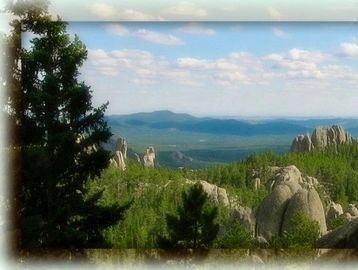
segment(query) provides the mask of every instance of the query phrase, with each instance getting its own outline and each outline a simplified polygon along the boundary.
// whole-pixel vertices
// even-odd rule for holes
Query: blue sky
[[[204,116],[269,117],[358,117],[358,36],[357,23],[352,22],[340,23],[210,23],[197,22],[187,23],[154,22],[80,23],[72,22],[68,28],[71,34],[77,33],[88,49],[88,59],[82,69],[82,78],[92,87],[95,105],[110,101],[108,114],[123,114],[164,109]]]

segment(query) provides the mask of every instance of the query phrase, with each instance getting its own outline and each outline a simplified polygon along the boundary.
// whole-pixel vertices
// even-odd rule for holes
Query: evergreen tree
[[[108,164],[110,154],[101,147],[101,143],[106,142],[112,134],[104,119],[104,114],[107,104],[95,109],[91,103],[91,91],[89,86],[78,80],[79,69],[87,57],[85,45],[77,37],[71,38],[66,32],[66,24],[59,19],[52,22],[47,10],[48,1],[13,1],[8,4],[9,11],[18,18],[12,22],[13,31],[9,41],[10,54],[8,83],[9,87],[7,111],[17,139],[12,141],[12,145],[20,149],[21,162],[14,165],[20,167],[20,189],[18,194],[20,198],[19,214],[21,218],[21,239],[23,247],[100,247],[106,244],[101,234],[102,229],[118,222],[127,206],[120,207],[116,204],[102,207],[99,203],[103,190],[87,195],[86,183],[91,177],[98,176]],[[21,34],[26,33],[34,35],[30,48],[21,48]]]
[[[183,205],[178,207],[177,211],[178,215],[172,215],[168,214],[166,217],[167,226],[169,237],[159,237],[159,246],[163,248],[208,248],[216,237],[219,230],[219,225],[214,222],[218,214],[218,207],[211,207],[207,205],[207,196],[200,184],[197,184],[192,186],[188,192],[182,192],[182,201]]]

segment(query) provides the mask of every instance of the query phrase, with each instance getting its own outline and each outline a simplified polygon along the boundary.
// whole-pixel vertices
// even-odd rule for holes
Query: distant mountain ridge
[[[157,111],[149,113],[138,113],[126,115],[112,115],[106,117],[109,125],[118,125],[123,127],[128,126],[132,127],[139,126],[155,129],[173,129],[181,131],[215,134],[244,136],[261,135],[294,134],[308,132],[312,129],[301,125],[284,121],[273,121],[265,123],[253,123],[232,119],[218,119],[206,117],[197,117],[187,114],[180,113],[180,114],[169,111]]]
[[[299,134],[312,133],[316,127],[337,124],[344,126],[354,137],[358,137],[358,120],[338,118],[326,119],[302,119],[298,120],[292,119],[249,120],[229,119],[218,119],[211,117],[197,117],[183,113],[176,113],[169,111],[155,111],[130,114],[126,115],[115,115],[105,116],[108,123],[115,136],[105,145],[108,149],[112,149],[116,138],[123,137],[127,139],[131,148],[141,156],[148,145],[152,145],[156,147],[158,163],[163,166],[176,167],[186,166],[198,168],[240,160],[251,154],[266,151],[272,151],[276,153],[284,153],[289,151],[293,139]]]

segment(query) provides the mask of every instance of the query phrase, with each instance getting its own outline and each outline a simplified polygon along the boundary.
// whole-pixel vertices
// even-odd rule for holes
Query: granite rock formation
[[[325,213],[321,200],[312,182],[312,178],[304,176],[301,173],[295,166],[287,166],[289,167],[275,168],[275,174],[271,186],[271,192],[263,201],[259,207],[256,214],[256,222],[255,233],[257,236],[261,236],[268,240],[275,236],[281,236],[289,227],[290,221],[297,212],[302,212],[314,220],[319,222],[321,234],[325,234],[327,230],[326,224]]]
[[[144,167],[149,167],[153,168],[155,165],[155,160],[156,156],[155,155],[155,151],[153,146],[149,146],[146,150],[143,157],[143,163]]]
[[[128,147],[126,139],[122,138],[117,139],[117,143],[114,157],[110,160],[110,164],[124,171],[126,169],[126,165],[125,161],[127,157],[127,151]]]
[[[140,156],[136,153],[134,153],[135,160],[139,163],[141,164],[141,160]]]
[[[343,214],[343,210],[342,206],[338,203],[331,201],[328,206],[327,208],[326,217],[327,220],[332,220],[338,218],[339,216]]]
[[[324,209],[321,201],[319,196],[317,192],[312,185],[307,187],[302,188],[297,191],[289,201],[285,214],[282,226],[282,231],[290,231],[290,221],[298,212],[303,212],[307,215],[314,220],[318,221],[319,227],[320,225],[320,230],[321,234],[325,234],[327,231],[325,215]]]
[[[298,135],[293,141],[291,145],[291,152],[309,152],[315,149],[323,149],[328,146],[335,146],[343,144],[350,144],[356,140],[346,131],[345,131],[343,127],[339,125],[334,125],[331,127],[318,127],[313,131],[311,135],[308,134],[304,135]]]
[[[233,209],[232,214],[231,213],[234,222],[243,225],[246,229],[254,234],[255,224],[255,216],[251,208],[248,207],[238,206]]]
[[[123,138],[118,138],[117,142],[116,151],[120,151],[122,153],[124,160],[127,159],[127,155],[128,145],[127,140]]]
[[[210,200],[216,203],[221,203],[225,206],[229,206],[230,204],[228,196],[226,190],[215,185],[201,180],[200,183],[202,186],[204,191],[208,196]]]
[[[316,241],[316,248],[345,248],[358,249],[358,218],[357,218],[346,224],[341,226],[325,235]]]
[[[116,151],[114,159],[116,163],[116,167],[124,171],[126,168],[125,160],[122,152],[120,151]]]
[[[348,209],[348,213],[354,218],[358,217],[358,211],[357,207],[353,204],[349,204]]]

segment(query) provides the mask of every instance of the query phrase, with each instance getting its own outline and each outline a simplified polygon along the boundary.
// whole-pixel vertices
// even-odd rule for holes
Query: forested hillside
[[[145,168],[135,161],[130,161],[125,172],[113,167],[106,169],[102,175],[90,183],[90,190],[94,191],[105,187],[104,199],[100,202],[104,205],[116,202],[122,203],[133,200],[131,207],[125,214],[124,220],[120,223],[105,230],[104,234],[106,239],[115,247],[128,248],[158,248],[157,236],[167,235],[166,214],[176,214],[176,209],[182,203],[181,192],[189,189],[192,182],[203,180],[223,188],[227,191],[231,205],[250,207],[254,212],[267,194],[269,193],[272,175],[269,171],[269,167],[295,165],[305,175],[309,175],[317,178],[320,184],[318,192],[325,207],[330,200],[340,203],[345,210],[350,203],[357,203],[358,193],[358,144],[342,145],[335,148],[328,148],[324,150],[304,153],[292,153],[280,155],[269,153],[265,153],[251,156],[245,160],[227,165],[216,166],[198,170],[161,168]],[[259,245],[245,226],[239,222],[233,222],[232,211],[219,202],[219,214],[216,221],[220,226],[220,232],[212,247],[236,247],[255,246]],[[253,188],[252,181],[259,174],[261,181],[261,186],[257,189]],[[270,244],[277,245],[277,241]]]

